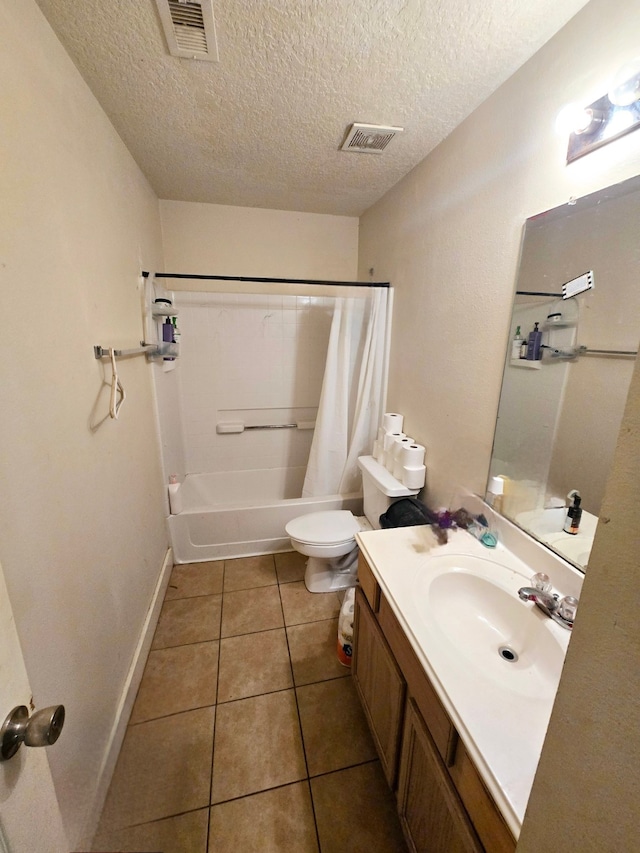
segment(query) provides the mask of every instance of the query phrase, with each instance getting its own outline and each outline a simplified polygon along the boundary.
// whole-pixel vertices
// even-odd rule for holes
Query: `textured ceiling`
[[[160,198],[358,216],[404,176],[586,3],[582,0],[305,0],[214,0],[220,62],[211,64],[169,56],[154,0],[36,0]],[[405,127],[382,155],[339,152],[347,126],[356,121]]]

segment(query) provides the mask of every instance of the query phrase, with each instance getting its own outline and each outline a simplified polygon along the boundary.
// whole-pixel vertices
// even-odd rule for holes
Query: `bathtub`
[[[362,495],[358,493],[314,498],[300,498],[306,468],[300,467],[187,475],[180,488],[183,510],[178,514],[168,516],[168,524],[175,563],[187,563],[272,553],[292,550],[284,529],[286,524],[295,517],[312,512],[342,509],[350,510],[357,515],[362,515]]]

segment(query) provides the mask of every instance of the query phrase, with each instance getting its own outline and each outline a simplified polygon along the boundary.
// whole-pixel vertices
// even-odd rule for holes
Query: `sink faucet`
[[[578,602],[578,600],[571,596],[567,596],[558,601],[558,598],[550,593],[533,587],[523,587],[518,590],[518,594],[521,599],[525,601],[532,601],[548,616],[563,627],[569,630],[572,629]]]

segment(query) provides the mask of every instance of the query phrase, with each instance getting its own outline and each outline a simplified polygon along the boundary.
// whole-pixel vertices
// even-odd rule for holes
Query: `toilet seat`
[[[347,510],[336,510],[332,511],[317,512],[297,517],[288,523],[284,528],[289,537],[305,545],[332,548],[336,546],[342,546],[354,540],[355,534],[360,531],[362,527],[353,513]]]

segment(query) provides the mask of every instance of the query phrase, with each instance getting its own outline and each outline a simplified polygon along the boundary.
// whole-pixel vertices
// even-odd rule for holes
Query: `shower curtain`
[[[374,288],[367,298],[347,297],[336,298],[321,394],[302,496],[313,497],[357,491],[360,485],[357,456],[370,454],[382,412],[385,371],[385,350],[388,291],[384,288]]]

